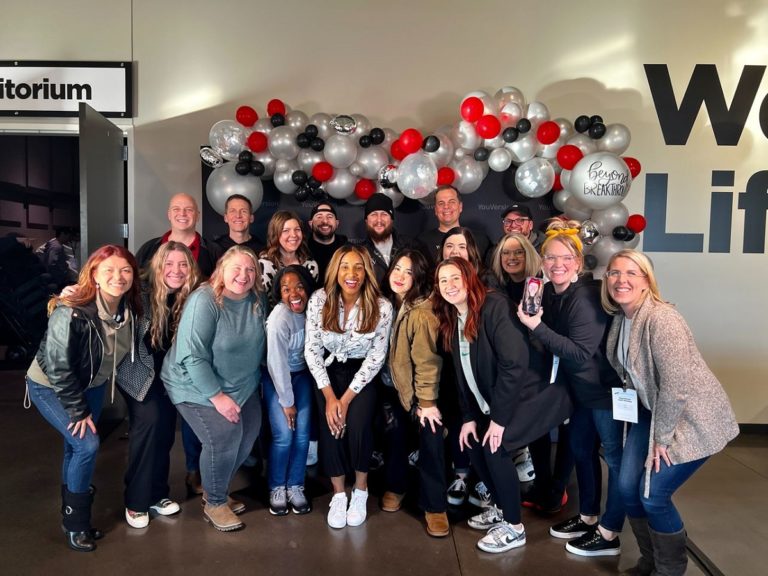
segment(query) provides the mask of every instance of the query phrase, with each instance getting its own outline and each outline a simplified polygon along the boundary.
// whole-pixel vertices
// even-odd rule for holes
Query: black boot
[[[627,517],[632,530],[637,542],[640,553],[640,557],[634,567],[622,573],[622,576],[651,576],[654,572],[654,562],[653,545],[651,539],[647,518],[637,518]]]
[[[674,533],[660,533],[649,528],[649,533],[652,541],[655,569],[654,575],[661,576],[681,576],[685,574],[688,561],[686,545],[687,543],[687,537],[684,529]]]
[[[95,539],[90,524],[91,508],[94,496],[89,492],[81,493],[73,493],[65,488],[64,497],[63,525],[68,546],[77,551],[89,552],[96,549]]]

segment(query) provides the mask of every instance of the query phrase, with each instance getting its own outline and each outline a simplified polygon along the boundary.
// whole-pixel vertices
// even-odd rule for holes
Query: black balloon
[[[311,141],[310,145],[313,150],[317,151],[321,151],[324,149],[324,145],[325,145],[324,141],[322,138],[316,137]]]
[[[384,130],[380,128],[373,128],[369,134],[374,145],[378,145],[382,144],[385,140],[386,136]]]
[[[598,261],[597,257],[592,254],[588,254],[584,256],[584,266],[586,270],[591,270],[597,267]]]
[[[306,183],[308,187],[309,187],[313,189],[319,188],[321,184],[322,183],[313,176],[309,176]]]
[[[326,193],[323,189],[318,187],[319,188],[312,188],[310,192],[312,198],[317,200],[321,200],[326,198]]]
[[[285,118],[284,114],[276,113],[271,116],[270,120],[273,127],[276,127],[281,126],[285,124]]]
[[[600,123],[604,123],[603,118],[599,115],[592,115],[590,119],[590,123],[593,124]]]
[[[307,200],[310,194],[310,190],[307,186],[303,186],[298,188],[294,195],[295,199],[300,202]]]
[[[241,161],[245,161],[250,163],[253,159],[253,155],[251,151],[247,150],[243,150],[238,156],[238,160]]]
[[[485,161],[489,159],[490,153],[489,149],[482,147],[480,147],[475,150],[474,155],[474,159],[477,161]]]
[[[301,133],[297,135],[296,142],[299,148],[307,148],[310,146],[312,138],[306,133]]]
[[[618,226],[613,229],[612,234],[615,239],[621,241],[626,241],[630,239],[629,236],[631,233],[633,238],[634,234],[625,226]]]
[[[430,135],[423,140],[422,149],[428,152],[433,152],[437,151],[440,147],[440,142],[439,138],[433,135]]]
[[[297,170],[292,173],[292,182],[298,186],[302,186],[307,183],[308,177],[307,173],[302,170]]]
[[[604,123],[598,122],[599,123],[594,123],[590,126],[589,130],[589,134],[590,138],[595,139],[599,139],[603,137],[606,132],[606,127]]]
[[[363,148],[367,148],[371,146],[372,144],[372,140],[370,136],[368,135],[364,135],[359,138],[359,145]]]
[[[265,172],[265,167],[263,163],[259,161],[251,161],[250,164],[250,173],[258,177],[262,176]]]
[[[517,129],[513,127],[508,127],[502,132],[502,136],[503,140],[507,143],[512,143],[518,139],[519,133]]]
[[[305,128],[304,133],[311,139],[309,140],[313,139],[318,136],[318,129],[316,125],[312,124],[308,124]]]
[[[584,115],[579,115],[581,116],[577,117],[574,123],[574,127],[577,132],[582,133],[586,132],[591,126],[592,122],[588,116]]]
[[[532,126],[530,121],[526,118],[522,118],[516,123],[516,128],[519,133],[526,133],[530,131]]]
[[[236,172],[240,175],[248,175],[251,170],[250,162],[244,161],[239,161],[235,167]]]

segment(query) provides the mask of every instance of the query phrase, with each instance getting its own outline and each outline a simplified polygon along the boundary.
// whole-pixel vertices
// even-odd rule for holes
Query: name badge
[[[550,379],[549,383],[552,384],[556,381],[556,379],[560,361],[559,356],[553,355],[552,367]]]
[[[612,389],[612,396],[613,418],[616,420],[633,423],[638,423],[638,406],[636,389],[626,389],[617,387]]]

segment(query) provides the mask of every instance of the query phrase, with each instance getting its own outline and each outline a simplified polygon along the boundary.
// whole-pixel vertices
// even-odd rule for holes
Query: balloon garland
[[[388,128],[375,127],[361,114],[331,116],[322,112],[310,116],[274,98],[266,106],[267,117],[261,118],[252,106],[239,106],[233,120],[222,120],[211,126],[208,146],[200,150],[201,160],[214,169],[206,185],[207,198],[216,211],[222,212],[227,196],[237,193],[248,196],[257,210],[263,198],[262,179],[272,179],[279,192],[293,196],[299,201],[327,198],[362,203],[375,193],[387,194],[397,207],[405,198],[424,199],[439,185],[452,184],[462,195],[476,192],[489,170],[503,172],[514,166],[514,183],[520,194],[532,199],[552,193],[554,206],[568,218],[582,221],[580,234],[585,247],[587,269],[604,265],[612,254],[625,247],[635,247],[647,222],[641,214],[630,215],[623,202],[642,167],[636,158],[620,156],[628,149],[632,137],[628,128],[620,123],[606,124],[600,115],[580,115],[572,122],[564,118],[551,119],[547,105],[538,101],[526,102],[521,90],[507,85],[492,96],[482,91],[469,92],[460,102],[458,122],[425,135],[414,127],[399,134]]]

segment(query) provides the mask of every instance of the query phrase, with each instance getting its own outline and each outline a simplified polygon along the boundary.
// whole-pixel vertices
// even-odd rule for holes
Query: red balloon
[[[268,117],[278,113],[284,115],[285,115],[286,111],[286,106],[281,100],[277,99],[273,99],[268,102],[267,107],[267,111]]]
[[[423,136],[417,129],[409,128],[404,131],[400,136],[399,141],[402,148],[406,155],[411,154],[417,151],[421,148],[423,141]]]
[[[557,159],[558,163],[563,169],[570,170],[575,166],[577,162],[583,158],[583,154],[577,146],[573,145],[564,145],[557,151]]]
[[[546,145],[552,144],[557,141],[560,135],[560,127],[556,122],[550,121],[545,121],[537,128],[537,138],[540,143]]]
[[[636,159],[631,157],[623,157],[623,159],[630,171],[632,178],[637,177],[641,171],[641,166],[640,162]]]
[[[476,129],[478,135],[485,139],[491,139],[496,137],[500,133],[501,127],[500,121],[494,115],[486,115],[477,120]]]
[[[236,120],[244,126],[249,127],[253,126],[258,119],[258,114],[252,107],[248,106],[240,106],[236,112]]]
[[[312,169],[312,176],[322,183],[330,179],[333,175],[334,171],[333,167],[329,162],[321,161],[314,165]]]
[[[460,111],[462,118],[468,122],[476,122],[481,118],[484,110],[484,105],[481,99],[477,97],[468,97],[461,104]]]
[[[561,182],[560,175],[561,174],[555,174],[555,177],[552,189],[554,192],[559,191],[563,189],[563,186]]]
[[[637,214],[632,214],[628,219],[626,225],[627,228],[636,234],[640,233],[646,228],[647,222],[644,216]]]
[[[268,142],[267,137],[263,132],[254,131],[248,136],[247,140],[247,144],[250,150],[254,152],[262,152],[268,148]]]
[[[439,169],[437,173],[437,186],[446,185],[450,185],[454,182],[455,178],[455,173],[453,169],[446,166]]]
[[[361,199],[366,200],[372,196],[376,192],[376,187],[372,180],[365,179],[361,179],[356,183],[354,191],[356,196]]]
[[[391,154],[393,158],[399,161],[404,159],[408,155],[403,148],[400,140],[395,140],[392,144],[390,150]]]

